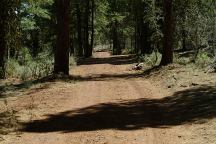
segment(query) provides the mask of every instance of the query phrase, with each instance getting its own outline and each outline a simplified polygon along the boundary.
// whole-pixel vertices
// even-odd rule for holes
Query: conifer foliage
[[[50,73],[50,71],[57,73],[69,74],[69,61],[70,57],[83,58],[88,58],[92,56],[93,52],[104,48],[110,51],[113,55],[128,54],[135,54],[142,57],[145,57],[155,52],[162,54],[160,65],[167,65],[173,62],[176,54],[190,51],[190,62],[196,63],[200,58],[215,61],[216,30],[216,0],[119,0],[36,0],[0,0],[0,78],[4,78],[11,75],[12,70],[9,68],[21,67],[16,71],[23,69],[24,73],[19,75],[26,75],[26,73],[40,77]]]

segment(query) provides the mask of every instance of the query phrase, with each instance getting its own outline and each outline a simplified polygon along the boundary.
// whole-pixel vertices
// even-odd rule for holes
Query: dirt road
[[[190,130],[185,130],[185,127],[180,125],[180,122],[175,119],[165,120],[171,116],[175,117],[175,112],[170,111],[170,115],[164,115],[169,111],[169,107],[161,106],[167,102],[166,98],[170,94],[159,87],[154,86],[151,82],[144,78],[138,72],[130,71],[131,64],[134,62],[132,57],[124,56],[112,57],[107,53],[97,53],[93,59],[85,60],[77,67],[71,69],[71,75],[77,80],[74,82],[69,80],[66,82],[47,83],[39,88],[30,90],[27,95],[21,97],[11,98],[8,105],[18,111],[19,120],[25,125],[20,129],[21,133],[8,137],[4,138],[3,144],[179,144],[185,142],[183,135],[190,135]]]

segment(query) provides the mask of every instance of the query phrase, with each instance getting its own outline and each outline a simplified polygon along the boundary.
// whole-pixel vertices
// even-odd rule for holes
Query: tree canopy
[[[10,0],[12,1],[1,0],[0,3],[0,47],[1,51],[0,58],[0,74],[2,79],[11,73],[6,70],[12,59],[22,66],[28,65],[29,61],[36,62],[37,67],[40,65],[40,69],[47,69],[45,73],[51,73],[51,71],[60,72],[67,74],[69,73],[69,55],[79,58],[86,58],[91,57],[94,50],[98,47],[104,47],[110,50],[113,55],[126,54],[133,54],[144,57],[155,52],[162,54],[161,65],[166,65],[173,62],[175,51],[187,51],[192,50],[193,54],[190,59],[191,62],[195,62],[200,53],[205,54],[210,57],[215,57],[216,25],[216,4],[215,0],[126,0],[77,0],[69,1],[65,0],[61,1],[57,0]],[[47,57],[50,61],[41,66],[37,61],[46,61]],[[45,75],[38,72],[34,75]],[[51,68],[55,66],[55,70]]]

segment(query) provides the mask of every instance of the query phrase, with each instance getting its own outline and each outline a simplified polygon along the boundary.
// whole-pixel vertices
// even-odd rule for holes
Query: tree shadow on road
[[[200,122],[200,121],[205,122],[205,120],[212,119],[216,117],[216,86],[206,86],[204,85],[202,86],[177,92],[170,96],[160,99],[141,99],[125,101],[122,101],[118,103],[105,103],[92,106],[80,109],[68,111],[52,115],[48,115],[46,119],[41,120],[37,120],[28,123],[24,123],[22,131],[29,132],[41,133],[52,132],[72,132],[91,131],[111,129],[124,130],[137,130],[147,128],[167,128],[180,125],[191,123]]]
[[[133,78],[142,77],[143,74],[139,73],[124,73],[122,74],[101,74],[83,77],[79,75],[72,75],[68,76],[64,75],[49,75],[45,77],[33,80],[30,80],[22,82],[18,84],[13,84],[15,83],[11,82],[8,84],[0,84],[0,99],[4,98],[9,97],[8,92],[11,93],[10,96],[14,95],[18,92],[22,92],[31,88],[36,85],[41,84],[48,83],[47,85],[40,89],[44,89],[46,88],[54,82],[59,82],[57,81],[64,82],[70,82],[68,83],[87,81],[97,81],[112,80],[115,78],[124,79],[128,79]],[[135,63],[136,59],[135,55],[126,55],[124,56],[115,56],[104,58],[91,58],[80,60],[78,61],[78,65],[86,65],[103,64],[122,65]]]
[[[77,65],[89,65],[100,64],[104,64],[119,65],[132,64],[137,62],[137,58],[136,55],[123,55],[121,56],[114,56],[102,58],[92,58],[82,59],[78,60]]]
[[[49,81],[44,82],[46,81],[42,81],[39,79],[37,80],[31,80],[17,84],[6,84],[0,85],[0,100],[5,98],[17,96],[19,94],[17,93],[22,93],[30,89],[31,89],[36,92],[41,90],[49,88],[49,85],[51,84],[45,83]],[[39,85],[39,86],[34,88],[31,88],[37,85]],[[38,84],[42,84],[44,85],[40,85]]]
[[[50,75],[39,79],[33,80],[31,80],[17,84],[4,84],[0,85],[0,99],[8,97],[11,97],[6,93],[11,93],[11,94],[16,96],[16,93],[23,92],[28,90],[35,86],[40,85],[41,85],[40,88],[38,88],[34,89],[40,91],[38,90],[46,89],[55,82],[59,82],[72,83],[90,81],[106,81],[120,79],[129,79],[142,77],[145,76],[141,73],[124,73],[120,74],[98,74],[89,76],[73,75],[65,76],[67,75]]]

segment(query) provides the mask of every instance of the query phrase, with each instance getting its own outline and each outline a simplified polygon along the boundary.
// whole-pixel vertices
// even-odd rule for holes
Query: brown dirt
[[[72,68],[71,73],[72,76],[65,81],[48,82],[40,84],[27,90],[16,96],[6,98],[7,102],[6,108],[2,105],[6,102],[0,101],[1,107],[1,112],[9,108],[16,112],[20,126],[16,133],[11,133],[7,135],[1,136],[0,143],[3,144],[99,144],[192,144],[197,144],[201,143],[206,144],[216,144],[216,90],[215,85],[208,85],[192,83],[193,87],[184,87],[184,89],[167,90],[166,87],[171,88],[174,84],[170,85],[166,84],[171,78],[164,82],[163,71],[159,74],[148,77],[140,71],[131,71],[130,69],[134,61],[133,57],[127,56],[122,56],[112,57],[106,52],[95,53],[95,57],[81,62],[78,67]],[[160,85],[163,81],[163,86]]]

